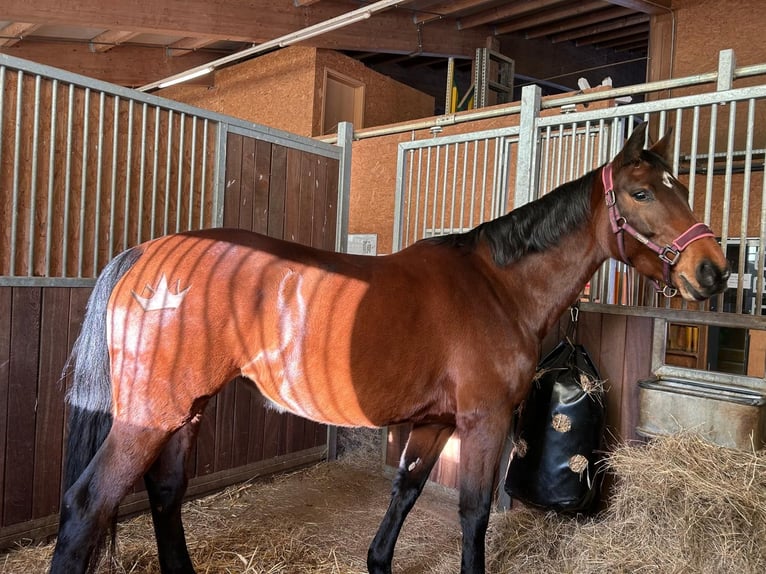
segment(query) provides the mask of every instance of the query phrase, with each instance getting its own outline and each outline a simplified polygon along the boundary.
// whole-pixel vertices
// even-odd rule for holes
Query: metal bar
[[[745,271],[745,260],[748,231],[748,224],[750,204],[750,191],[752,160],[750,153],[747,153],[745,161],[745,167],[743,177],[741,218],[740,223],[740,260],[738,268],[738,272],[743,278]],[[755,101],[751,99],[748,103],[748,110],[746,128],[746,150],[752,151],[753,143],[755,116]],[[760,299],[755,299],[750,314],[756,314],[756,309],[761,307],[761,303]],[[741,309],[741,299],[744,294],[738,291],[737,295],[738,303],[738,309]]]
[[[30,181],[29,218],[29,224],[27,236],[29,241],[28,250],[27,275],[35,275],[34,263],[36,227],[35,222],[35,217],[37,209],[37,190],[38,160],[40,109],[40,99],[41,79],[40,75],[36,75],[35,80],[34,97],[32,135],[32,149]]]
[[[193,228],[193,217],[195,193],[195,179],[196,165],[197,143],[197,117],[189,117],[192,125],[192,132],[190,150],[189,173],[189,187],[188,191],[189,201],[188,208],[187,229],[190,230]]]
[[[20,71],[17,76],[16,110],[14,140],[12,191],[11,216],[10,251],[10,258],[9,275],[13,276],[16,275],[16,266],[17,234],[19,207],[20,150],[21,148],[21,114],[23,99],[23,79],[24,73]]]
[[[159,148],[160,120],[160,108],[155,106],[154,135],[154,150],[153,155],[152,178],[151,221],[151,225],[150,240],[156,237],[156,230],[158,182]]]
[[[176,222],[175,231],[180,233],[181,229],[182,200],[183,188],[183,161],[186,137],[186,116],[182,113],[179,117],[178,153],[177,166],[177,180],[176,215]]]
[[[118,172],[119,126],[119,120],[120,98],[115,96],[113,106],[112,146],[111,165],[110,198],[110,213],[109,230],[108,253],[109,258],[115,255],[115,236],[117,201],[117,194],[118,184],[117,180]]]
[[[694,106],[693,110],[692,133],[690,157],[689,176],[688,180],[689,200],[690,205],[694,208],[695,204],[696,174],[697,151],[698,147],[699,134],[700,106]],[[706,223],[710,224],[709,219]]]
[[[338,134],[341,150],[339,165],[338,182],[337,214],[336,219],[336,250],[340,252],[347,252],[349,225],[350,193],[353,133],[353,124],[349,122],[340,122],[338,126]]]
[[[72,195],[71,182],[71,169],[73,125],[74,85],[70,84],[68,92],[67,127],[65,158],[64,212],[62,250],[62,273],[66,276],[68,267],[70,225],[70,199]]]
[[[82,151],[80,191],[80,208],[79,231],[78,254],[78,277],[83,277],[84,267],[85,222],[86,204],[86,194],[88,181],[87,176],[88,156],[89,116],[90,96],[91,92],[90,88],[86,88],[84,92],[83,119],[83,124],[82,135],[83,133]]]
[[[98,251],[100,243],[100,229],[102,181],[103,161],[104,119],[104,111],[106,94],[102,91],[99,95],[98,127],[97,136],[96,159],[95,203],[94,216],[93,253],[93,264],[92,275],[97,276],[99,271],[98,262]],[[116,128],[113,128],[116,132]]]
[[[202,228],[206,227],[205,216],[205,211],[207,183],[207,166],[208,144],[208,127],[209,123],[207,119],[203,119],[203,137],[201,174],[200,201],[200,208],[199,227]]]
[[[145,184],[146,156],[147,115],[148,113],[148,106],[143,102],[141,110],[141,138],[140,147],[139,170],[138,203],[137,221],[136,244],[142,243],[143,239],[144,202]]]
[[[58,80],[53,80],[51,84],[50,132],[49,143],[48,168],[47,203],[46,226],[45,269],[45,275],[49,277],[52,275],[52,254],[53,232],[53,206],[55,198],[55,167],[57,126],[58,96]],[[2,83],[0,80],[0,92],[3,88]],[[0,118],[2,118],[2,110],[0,110]],[[0,140],[3,138],[0,132]]]
[[[133,172],[132,166],[133,146],[134,118],[134,101],[130,99],[127,103],[128,109],[127,137],[126,148],[125,196],[124,205],[123,243],[122,250],[128,249],[131,245],[129,237],[130,226],[132,174]]]
[[[442,186],[442,192],[440,230],[440,234],[444,234],[445,227],[447,196],[448,175],[449,161],[449,144],[447,144],[444,149],[444,166]],[[434,223],[434,229],[435,227],[435,221]]]
[[[173,110],[169,110],[167,116],[168,120],[167,133],[165,169],[164,207],[163,228],[163,235],[167,235],[169,231],[170,188],[171,182],[172,160],[173,122]]]

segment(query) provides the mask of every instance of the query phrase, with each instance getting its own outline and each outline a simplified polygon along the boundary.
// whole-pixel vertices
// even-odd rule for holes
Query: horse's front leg
[[[458,416],[458,433],[461,439],[460,450],[460,494],[459,509],[462,532],[461,574],[485,574],[485,540],[502,451],[509,427],[511,411],[500,409],[492,414],[473,412],[469,415]]]
[[[443,448],[455,427],[439,424],[413,425],[400,461],[400,466],[394,483],[391,502],[375,537],[369,549],[367,562],[369,574],[390,574],[395,544],[404,521],[420,494],[431,471]]]

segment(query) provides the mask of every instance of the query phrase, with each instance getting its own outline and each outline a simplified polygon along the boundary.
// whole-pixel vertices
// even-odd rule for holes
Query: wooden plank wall
[[[79,331],[90,288],[36,287],[0,287],[0,484],[0,548],[24,537],[38,538],[55,532],[60,494],[65,423],[64,384],[60,379],[64,364]],[[329,249],[335,248],[338,161],[237,135],[228,136],[224,222],[225,226],[240,227]],[[259,392],[245,379],[238,379],[208,403],[191,466],[190,494],[198,495],[218,489],[223,485],[321,459],[326,449],[327,427],[266,408]],[[122,508],[130,512],[147,507],[140,483]]]
[[[651,376],[651,354],[653,318],[603,313],[581,313],[576,338],[586,348],[599,370],[601,377],[605,380],[607,425],[605,437],[609,446],[619,441],[631,441],[642,440],[635,431],[638,420],[638,390],[637,381]],[[429,479],[449,487],[457,487],[459,479],[459,456],[456,445],[448,445],[449,451],[443,452]],[[387,466],[397,467],[409,432],[409,425],[400,425],[389,428],[385,457]],[[542,343],[541,349],[543,355],[552,349],[567,330],[568,312]]]

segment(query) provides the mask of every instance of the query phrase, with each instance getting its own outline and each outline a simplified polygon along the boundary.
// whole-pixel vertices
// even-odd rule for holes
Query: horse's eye
[[[649,199],[649,194],[644,190],[638,190],[630,194],[634,200],[641,202],[645,201]]]

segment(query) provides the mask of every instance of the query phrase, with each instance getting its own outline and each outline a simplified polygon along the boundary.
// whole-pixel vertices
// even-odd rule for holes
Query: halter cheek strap
[[[681,254],[691,243],[706,237],[716,237],[711,229],[705,224],[700,222],[693,225],[674,240],[670,245],[660,246],[632,227],[619,212],[613,187],[612,165],[610,162],[602,170],[602,179],[612,232],[615,233],[621,260],[628,265],[633,266],[626,253],[624,243],[624,234],[626,233],[656,253],[663,263],[663,279],[666,285],[662,288],[657,281],[653,281],[657,289],[667,296],[674,296],[677,291],[672,285],[670,274],[672,268],[677,262]]]

